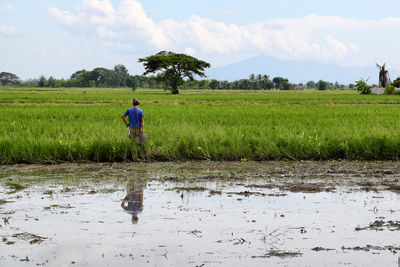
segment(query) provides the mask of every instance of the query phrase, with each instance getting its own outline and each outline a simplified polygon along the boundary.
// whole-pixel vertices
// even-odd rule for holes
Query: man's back
[[[141,119],[144,118],[144,114],[142,110],[141,109],[137,107],[135,107],[128,109],[125,113],[129,118],[129,127],[134,128],[140,129],[142,127],[141,123]]]

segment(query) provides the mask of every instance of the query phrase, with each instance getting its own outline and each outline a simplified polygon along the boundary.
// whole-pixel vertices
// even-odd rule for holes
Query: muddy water
[[[169,164],[25,166],[3,167],[0,174],[0,266],[235,266],[398,266],[400,247],[400,195],[397,190],[400,174],[396,166],[385,163],[269,163],[193,163]],[[15,188],[17,183],[24,188]]]

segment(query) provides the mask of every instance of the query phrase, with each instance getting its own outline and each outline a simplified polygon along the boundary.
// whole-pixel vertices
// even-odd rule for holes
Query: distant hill
[[[209,69],[206,73],[209,79],[226,80],[231,81],[246,78],[251,74],[266,74],[273,78],[279,76],[290,79],[288,80],[293,83],[306,82],[311,80],[316,81],[322,80],[332,82],[338,81],[339,83],[344,84],[354,83],[362,77],[366,79],[370,76],[369,83],[378,83],[378,70],[374,65],[370,67],[341,67],[336,65],[315,63],[316,62],[296,61],[292,61],[282,60],[266,56],[257,56],[240,62],[221,67],[213,68]],[[398,77],[398,72],[389,69],[389,72],[392,80]]]

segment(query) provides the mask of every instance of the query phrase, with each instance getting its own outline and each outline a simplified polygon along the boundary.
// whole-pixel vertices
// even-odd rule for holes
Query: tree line
[[[71,75],[69,79],[57,79],[52,76],[48,78],[41,76],[37,79],[30,79],[23,81],[15,74],[7,72],[0,72],[0,82],[2,86],[39,87],[49,87],[53,88],[62,87],[77,87],[88,88],[92,87],[103,88],[117,88],[128,87],[134,89],[138,88],[161,89],[168,89],[164,83],[157,80],[156,76],[130,75],[127,69],[124,65],[119,64],[112,69],[108,69],[100,67],[93,69],[92,71],[82,70],[77,71]],[[288,79],[281,77],[275,77],[271,79],[269,75],[261,74],[252,74],[247,78],[231,81],[211,79],[187,80],[180,87],[180,89],[202,89],[249,90],[265,90],[278,89],[282,90],[303,89],[317,89],[322,90],[335,89],[354,88],[354,85],[345,85],[337,83],[332,83],[321,80],[317,82],[313,81],[309,81],[305,83],[294,84],[290,83]]]

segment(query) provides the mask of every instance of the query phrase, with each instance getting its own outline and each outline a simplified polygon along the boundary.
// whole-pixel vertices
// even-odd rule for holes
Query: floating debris
[[[302,253],[298,252],[283,251],[273,250],[272,250],[267,253],[263,255],[259,256],[252,256],[252,258],[266,258],[277,257],[281,258],[294,257],[298,257],[302,256]]]
[[[29,241],[31,245],[32,244],[39,244],[43,242],[48,237],[45,237],[30,233],[26,232],[22,232],[22,233],[13,234],[12,237],[15,238],[26,241]]]
[[[208,189],[204,187],[197,186],[195,187],[175,187],[171,189],[167,189],[170,191],[189,191],[187,192],[192,191],[204,191],[208,190]]]
[[[368,226],[364,227],[356,227],[355,229],[356,231],[369,230],[373,230],[382,231],[385,229],[387,229],[391,231],[395,231],[400,230],[400,221],[391,221],[391,220],[386,222],[382,220],[377,220],[373,222]]]
[[[352,247],[348,247],[342,246],[341,249],[344,250],[364,251],[376,250],[380,251],[384,250],[388,250],[394,253],[400,251],[400,247],[392,246],[387,246],[381,247],[383,246],[376,246],[369,245],[365,246],[362,247],[360,246]]]
[[[319,247],[315,247],[310,250],[317,251],[331,251],[336,249],[327,248]]]

